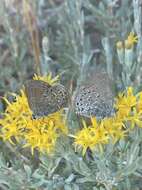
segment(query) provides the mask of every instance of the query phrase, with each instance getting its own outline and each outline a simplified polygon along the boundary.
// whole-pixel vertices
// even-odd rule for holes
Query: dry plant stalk
[[[40,75],[40,53],[39,40],[39,36],[37,24],[35,14],[34,14],[32,9],[29,3],[25,0],[23,0],[23,14],[27,28],[30,34],[31,38],[32,45],[34,53],[35,63],[35,69],[37,74]]]

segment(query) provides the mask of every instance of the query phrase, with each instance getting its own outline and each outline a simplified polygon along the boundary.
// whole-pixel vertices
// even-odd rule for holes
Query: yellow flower
[[[31,147],[31,151],[33,155],[34,151],[35,147],[36,148],[41,152],[48,153],[52,152],[55,146],[56,142],[57,139],[59,135],[56,131],[56,130],[53,125],[46,126],[45,124],[40,126],[38,122],[37,125],[33,125],[33,123],[32,122],[31,129],[26,133],[25,133],[24,137],[26,141],[26,144],[22,147]],[[37,127],[32,127],[35,126]]]
[[[1,131],[1,135],[4,141],[5,140],[9,140],[12,144],[12,137],[15,137],[18,142],[22,136],[21,131],[21,127],[24,128],[26,127],[26,123],[27,119],[30,119],[32,115],[31,111],[28,106],[27,99],[23,91],[21,89],[21,95],[19,96],[13,94],[13,95],[15,98],[15,102],[11,103],[5,98],[4,99],[7,104],[7,107],[4,114],[3,115],[3,119],[0,119],[0,125],[2,126]],[[26,120],[24,119],[25,117],[26,119]]]
[[[103,144],[107,144],[109,139],[107,135],[107,132],[102,125],[101,127],[100,125],[96,123],[95,118],[92,118],[92,126],[88,127],[87,126],[84,120],[83,123],[84,128],[77,133],[74,137],[75,138],[75,142],[74,143],[76,148],[82,148],[82,154],[84,155],[86,152],[89,147],[93,152],[94,149],[98,147],[102,152],[102,146]]]
[[[125,45],[126,49],[128,49],[132,48],[134,44],[138,42],[138,36],[135,35],[134,32],[130,32],[130,34],[128,36],[127,40],[125,40]]]
[[[36,80],[41,80],[48,83],[48,84],[53,85],[58,82],[59,78],[59,75],[55,76],[57,77],[52,78],[52,74],[50,73],[46,76],[37,76],[35,73],[33,79]]]
[[[117,49],[121,50],[122,48],[123,50],[123,42],[122,41],[118,41],[116,44]]]
[[[76,134],[74,138],[75,138],[75,143],[74,141],[75,146],[75,150],[78,146],[78,148],[83,148],[82,152],[84,156],[84,153],[85,155],[87,149],[91,146],[92,146],[92,138],[90,132],[90,128],[85,128],[83,129]]]
[[[134,105],[135,107],[137,103],[136,96],[133,95],[133,91],[132,87],[129,87],[127,90],[126,94],[124,93],[119,93],[118,98],[116,98],[116,101],[115,106],[116,110],[118,110],[117,115],[118,117],[123,119],[124,118],[128,116],[131,110],[132,107],[133,109]]]
[[[24,140],[24,147],[31,147],[32,152],[32,154],[35,148],[39,150],[41,152],[45,152],[49,153],[54,149],[56,142],[57,138],[62,134],[67,134],[68,132],[65,121],[63,113],[63,110],[61,110],[48,116],[39,119],[33,120],[32,117],[32,113],[28,105],[27,99],[25,94],[23,90],[22,89],[20,95],[13,94],[14,98],[15,96],[15,101],[11,103],[5,98],[4,99],[7,104],[7,107],[4,113],[3,112],[3,117],[0,121],[1,128],[0,135],[4,141],[8,141],[11,143],[22,143]],[[51,84],[52,84],[56,81],[54,80],[50,80],[52,81],[47,81]]]
[[[122,121],[119,121],[119,119],[115,117],[111,118],[107,118],[99,122],[98,123],[95,117],[91,117],[92,125],[88,127],[87,126],[84,120],[83,122],[84,128],[81,130],[74,136],[75,140],[75,147],[78,148],[76,147],[82,148],[82,151],[83,155],[85,154],[87,149],[89,148],[93,151],[98,147],[101,152],[103,149],[103,145],[108,143],[111,142],[110,140],[112,140],[113,143],[115,143],[119,140],[124,138],[127,134],[128,131],[125,128],[125,126]]]
[[[127,117],[127,121],[131,122],[130,123],[130,127],[133,129],[135,126],[135,125],[139,127],[142,127],[142,109],[141,112],[137,112],[136,108],[134,109],[133,110],[133,111],[130,116]]]
[[[127,39],[129,42],[129,43],[133,44],[138,42],[138,36],[135,35],[134,32],[130,32],[130,33]]]
[[[122,138],[124,138],[124,136],[126,136],[127,131],[125,130],[125,126],[123,122],[120,119],[120,118],[113,116],[115,117],[109,118],[107,118],[102,121],[102,123],[104,127],[108,133],[108,134],[112,140],[113,142],[114,143],[115,143]]]
[[[84,128],[81,130],[74,136],[75,140],[75,146],[83,149],[83,155],[85,154],[87,149],[89,148],[93,151],[97,147],[99,147],[102,152],[103,143],[104,144],[108,144],[111,139],[113,143],[115,143],[119,140],[124,138],[127,135],[128,131],[125,126],[127,121],[135,122],[137,121],[130,117],[130,114],[133,108],[136,106],[137,102],[136,96],[133,95],[133,90],[130,86],[125,93],[120,93],[116,101],[115,107],[117,110],[116,114],[112,117],[110,118],[106,118],[100,121],[97,121],[95,117],[91,117],[91,125],[87,126],[84,120],[83,123]],[[135,118],[136,120],[136,116],[135,114]],[[137,116],[138,120],[139,116]],[[140,125],[140,120],[139,123]]]
[[[95,117],[91,117],[91,123],[88,127],[84,120],[83,123],[84,128],[76,133],[73,137],[75,138],[75,143],[74,141],[75,147],[83,148],[82,149],[83,155],[85,154],[88,148],[92,150],[93,151],[98,147],[101,152],[104,144],[107,144],[112,142],[115,143],[121,139],[125,138],[128,134],[130,130],[132,130],[135,126],[142,127],[142,92],[141,92],[136,95],[133,94],[133,88],[129,87],[126,92],[120,93],[116,99],[115,107],[117,110],[116,114],[112,117],[108,118],[104,118],[103,120],[97,121]]]

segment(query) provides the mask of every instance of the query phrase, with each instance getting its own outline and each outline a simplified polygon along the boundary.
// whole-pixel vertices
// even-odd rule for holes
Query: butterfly
[[[108,74],[104,72],[97,72],[99,73],[95,73],[88,81],[88,82],[82,85],[80,85],[75,94],[73,98],[73,106],[76,113],[77,114],[82,116],[89,117],[94,116],[101,119],[107,117],[112,116],[114,113],[113,104],[114,94],[113,94],[111,81],[109,78]]]
[[[52,86],[46,82],[39,80],[30,80],[26,82],[25,86],[25,90],[29,106],[33,113],[33,118],[38,118],[43,117],[60,110],[62,108],[66,106],[68,102],[68,93],[64,86],[60,84],[57,84]]]

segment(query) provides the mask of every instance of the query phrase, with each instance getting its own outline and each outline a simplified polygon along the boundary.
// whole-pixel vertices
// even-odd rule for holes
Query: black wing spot
[[[82,111],[84,111],[84,108],[79,109]]]

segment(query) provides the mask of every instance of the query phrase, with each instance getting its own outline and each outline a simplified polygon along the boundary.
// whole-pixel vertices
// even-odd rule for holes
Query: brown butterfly
[[[79,87],[76,92],[73,99],[73,106],[75,110],[75,112],[79,115],[87,117],[96,116],[97,118],[101,118],[108,117],[114,114],[113,103],[113,94],[111,81],[109,78],[107,73],[103,72],[97,72],[99,73],[95,73],[88,81],[87,79],[88,82],[80,86]]]
[[[33,118],[39,118],[45,116],[46,116],[59,110],[67,105],[68,101],[68,95],[67,91],[63,85],[59,84],[54,85],[52,86],[45,82],[40,80],[29,80],[31,81],[27,81],[25,85],[25,90],[27,97],[29,106],[33,113]]]

